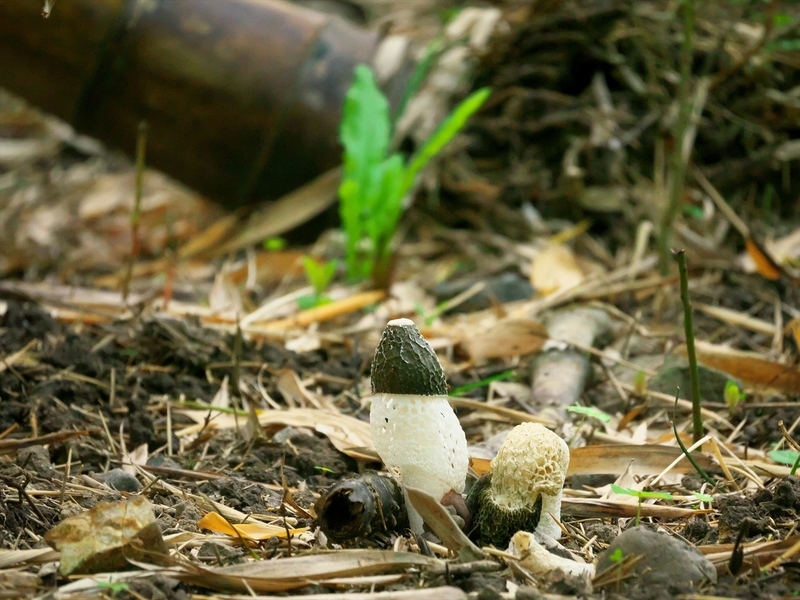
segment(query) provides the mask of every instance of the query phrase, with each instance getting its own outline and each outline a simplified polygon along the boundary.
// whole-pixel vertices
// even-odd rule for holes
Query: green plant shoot
[[[741,390],[735,381],[728,379],[726,382],[724,390],[724,400],[730,412],[733,414],[737,413],[738,406],[744,396]]]
[[[781,450],[773,450],[767,453],[770,458],[777,463],[792,467],[790,475],[794,476],[800,466],[800,453],[796,451],[787,449]]]
[[[309,284],[313,287],[315,294],[322,295],[328,288],[335,274],[338,264],[336,260],[327,261],[323,263],[310,256],[304,256],[303,259],[304,270]]]
[[[263,242],[263,246],[265,250],[270,251],[279,251],[285,249],[287,243],[285,239],[280,237],[267,237]]]
[[[309,283],[314,288],[314,293],[302,296],[296,300],[298,305],[303,311],[309,309],[326,304],[332,302],[325,294],[336,272],[338,265],[338,261],[334,260],[328,261],[323,263],[310,256],[304,256],[303,261],[306,277]]]
[[[609,414],[595,407],[586,407],[577,405],[573,405],[566,408],[568,412],[580,414],[597,419],[604,423],[610,422],[612,418]]]
[[[634,380],[634,389],[636,394],[640,396],[644,396],[647,391],[647,377],[644,371],[639,370],[636,374]]]
[[[674,497],[670,492],[650,492],[631,489],[622,487],[612,483],[611,488],[614,493],[626,495],[638,498],[637,513],[635,523],[638,526],[640,522],[642,501],[646,498],[671,499]]]
[[[340,213],[346,237],[346,269],[349,278],[360,281],[372,275],[374,283],[386,285],[390,259],[390,244],[402,213],[404,200],[411,191],[420,172],[428,163],[463,127],[489,96],[489,90],[485,88],[475,92],[458,105],[406,165],[403,156],[398,153],[390,153],[392,129],[388,102],[376,83],[372,72],[365,64],[356,67],[354,80],[346,96],[340,131],[340,139],[344,148],[342,180],[339,189]]]

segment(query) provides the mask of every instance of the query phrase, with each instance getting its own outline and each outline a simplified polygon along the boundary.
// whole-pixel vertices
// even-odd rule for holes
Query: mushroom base
[[[542,512],[542,503],[543,499],[540,494],[531,507],[511,508],[499,505],[494,499],[491,488],[491,472],[481,477],[470,490],[466,500],[467,507],[470,513],[472,527],[469,536],[479,545],[490,545],[502,550],[507,548],[512,537],[519,531],[534,532],[539,524]]]

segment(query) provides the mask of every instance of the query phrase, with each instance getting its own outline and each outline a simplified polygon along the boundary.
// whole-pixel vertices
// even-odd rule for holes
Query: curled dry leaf
[[[210,512],[205,515],[199,520],[197,524],[199,528],[247,540],[261,541],[275,537],[287,537],[287,531],[289,535],[294,535],[302,533],[308,530],[308,527],[290,529],[282,526],[258,522],[237,524],[232,524],[218,513],[214,512]]]
[[[443,566],[442,560],[411,553],[375,550],[338,550],[333,552],[241,564],[218,568],[183,565],[172,571],[172,575],[186,583],[227,592],[253,593],[282,592],[333,579],[401,572],[411,568],[423,569]]]
[[[302,408],[295,408],[286,410],[266,410],[258,411],[258,421],[262,426],[276,424],[294,427],[308,427],[327,437],[338,450],[354,458],[364,458],[364,451],[355,449],[370,449],[374,448],[369,424],[353,417],[329,410]],[[197,425],[187,427],[176,433],[179,437],[196,434],[204,428],[209,411],[199,410],[181,410],[180,412],[195,421]],[[231,413],[220,413],[212,416],[208,426],[218,429],[232,429],[244,424],[245,417],[241,415],[238,419]]]
[[[624,445],[620,444],[603,444],[570,449],[570,464],[567,472],[567,476],[583,475],[620,474],[628,470],[636,476],[658,475],[674,461],[683,456],[681,450],[675,447],[652,444]],[[491,471],[491,458],[471,457],[470,466],[478,476]],[[707,472],[715,467],[714,461],[707,456],[698,452],[692,452],[692,458]],[[695,470],[688,461],[682,460],[670,470],[675,473],[691,473]]]
[[[478,362],[489,359],[503,358],[531,354],[539,351],[548,338],[546,327],[537,320],[520,318],[500,321],[489,327],[477,332],[465,332],[462,343],[473,361]]]

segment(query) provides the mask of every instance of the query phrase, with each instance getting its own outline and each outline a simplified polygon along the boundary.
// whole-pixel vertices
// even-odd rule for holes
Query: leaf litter
[[[675,220],[671,245],[688,249],[706,436],[692,446],[690,414],[677,276],[658,272],[652,240],[665,205],[671,138],[677,21],[667,3],[565,2],[510,6],[486,18],[497,30],[473,68],[474,88],[493,88],[486,107],[432,170],[435,181],[406,216],[389,290],[334,284],[328,304],[302,310],[296,300],[311,291],[302,277],[303,255],[342,259],[345,246],[337,230],[321,236],[307,252],[294,240],[287,249],[271,250],[260,242],[287,232],[333,205],[339,174],[333,170],[248,219],[226,214],[162,175],[147,171],[141,230],[144,243],[127,303],[117,292],[127,256],[133,170],[129,164],[55,128],[50,120],[2,93],[0,112],[15,116],[0,127],[0,229],[4,241],[0,264],[0,596],[34,597],[55,586],[58,599],[91,594],[211,598],[285,593],[310,598],[333,592],[352,598],[476,597],[485,588],[506,599],[531,594],[596,597],[631,580],[630,597],[659,597],[635,585],[634,560],[622,558],[619,572],[597,573],[591,591],[570,580],[535,575],[504,548],[476,548],[442,506],[413,489],[408,496],[438,536],[435,542],[394,530],[335,544],[318,529],[315,508],[330,488],[380,466],[369,431],[369,361],[384,325],[391,318],[412,316],[439,353],[451,388],[465,391],[452,401],[471,444],[473,475],[485,474],[508,429],[523,421],[541,422],[560,433],[573,450],[563,504],[564,547],[589,563],[637,520],[691,542],[717,568],[717,584],[671,590],[686,597],[786,597],[798,587],[800,488],[798,481],[798,250],[797,177],[790,115],[796,115],[800,65],[789,49],[800,15],[782,3],[766,3],[789,24],[766,28],[733,2],[698,20],[696,53],[710,69],[693,83],[693,155],[684,210]],[[45,544],[47,533],[73,515],[142,497],[152,508],[168,553],[160,564],[124,550],[112,557],[133,569],[69,580],[53,576],[59,555]],[[177,246],[176,294],[168,302],[163,293],[167,246]],[[103,477],[118,466],[139,484],[135,493]],[[695,462],[714,482],[704,481],[676,442],[672,422]],[[728,404],[723,390],[731,379],[742,388],[742,399]],[[420,33],[431,21],[423,6],[417,14]],[[437,96],[433,77],[420,98]],[[602,411],[607,421],[569,406]],[[768,199],[786,198],[769,213]]]

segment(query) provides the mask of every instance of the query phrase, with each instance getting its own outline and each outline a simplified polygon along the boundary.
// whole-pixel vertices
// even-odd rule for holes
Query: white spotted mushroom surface
[[[451,489],[461,493],[464,489],[469,460],[466,438],[457,417],[448,402],[446,396],[419,396],[395,394],[377,394],[373,396],[370,414],[371,429],[376,449],[387,467],[398,474],[404,485],[420,489],[439,500]],[[422,521],[416,511],[409,510],[412,530],[422,532]]]

